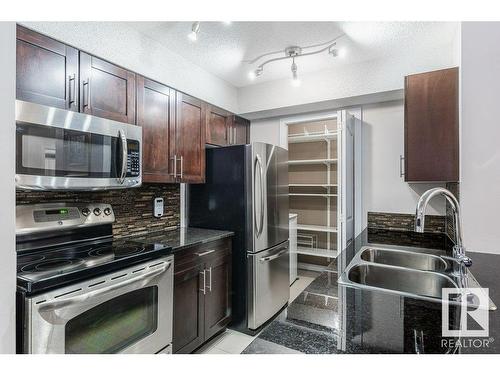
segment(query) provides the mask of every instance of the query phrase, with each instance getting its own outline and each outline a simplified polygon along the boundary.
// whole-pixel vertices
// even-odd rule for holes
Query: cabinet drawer
[[[196,245],[190,248],[182,250],[175,254],[174,271],[176,273],[181,272],[188,268],[192,267],[193,265],[203,263],[226,255],[231,252],[231,238],[224,238],[219,240],[209,242],[204,244]]]

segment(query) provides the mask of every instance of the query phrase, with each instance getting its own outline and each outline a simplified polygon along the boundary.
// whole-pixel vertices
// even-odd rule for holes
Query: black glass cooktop
[[[48,250],[33,252],[27,254],[19,253],[17,259],[17,269],[18,285],[28,292],[35,292],[73,282],[138,263],[144,261],[168,254],[171,249],[161,244],[148,244],[126,240],[116,240],[108,239],[75,245],[61,246]]]

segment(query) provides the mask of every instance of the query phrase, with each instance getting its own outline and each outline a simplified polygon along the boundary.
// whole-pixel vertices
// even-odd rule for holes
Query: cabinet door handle
[[[201,257],[215,252],[215,249],[211,249],[213,250],[209,250],[201,253],[195,253],[195,255],[198,255],[196,256]]]
[[[399,163],[400,171],[400,177],[404,177],[405,173],[404,168],[404,158],[405,160],[404,156],[400,155]]]
[[[83,108],[87,108],[86,107],[90,108],[90,79],[88,78],[87,80],[83,81]]]
[[[174,164],[173,162],[174,168],[173,174],[174,180],[177,176],[177,155],[174,155],[174,156],[169,159],[172,160],[173,160]],[[172,173],[171,174],[172,176]]]
[[[200,291],[203,292],[204,296],[206,293],[206,270],[202,271],[204,272],[200,272],[200,276],[201,274],[203,278],[203,288],[200,288]]]
[[[208,271],[209,273],[209,284],[208,288],[209,292],[212,292],[212,267],[209,267]]]
[[[182,181],[183,175],[183,155],[181,155],[180,158],[180,177]]]
[[[75,81],[76,75],[74,74],[72,74],[68,76],[68,95],[69,107],[71,107],[71,104],[75,103],[76,93],[76,86]]]

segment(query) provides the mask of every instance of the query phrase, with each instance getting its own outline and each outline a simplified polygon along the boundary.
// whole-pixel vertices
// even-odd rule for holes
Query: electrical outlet
[[[154,211],[153,215],[158,218],[162,217],[164,213],[164,199],[162,198],[155,198],[154,201]]]

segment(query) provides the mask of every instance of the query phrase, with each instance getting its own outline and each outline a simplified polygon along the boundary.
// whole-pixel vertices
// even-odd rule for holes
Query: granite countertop
[[[131,239],[149,243],[159,243],[167,246],[171,248],[173,253],[192,246],[210,242],[220,239],[233,236],[234,232],[199,228],[188,227],[184,228],[180,228],[169,230],[152,232],[141,236],[131,237]]]
[[[439,253],[449,254],[452,244],[444,234],[422,234],[410,232],[375,229],[367,229],[356,238],[354,242],[291,303],[281,314],[268,324],[252,343],[244,350],[243,354],[288,353],[312,353],[316,354],[369,353],[500,353],[500,310],[489,311],[489,336],[485,339],[489,343],[474,347],[468,337],[460,339],[462,344],[450,349],[450,339],[442,336],[441,303],[432,302],[376,291],[361,290],[338,284],[338,277],[350,262],[352,258],[364,245],[376,245],[413,247],[417,251],[423,248],[433,249]],[[489,288],[489,294],[494,303],[500,304],[500,255],[470,252],[468,254],[473,260],[472,272],[483,288]],[[456,343],[458,338],[451,338]]]

